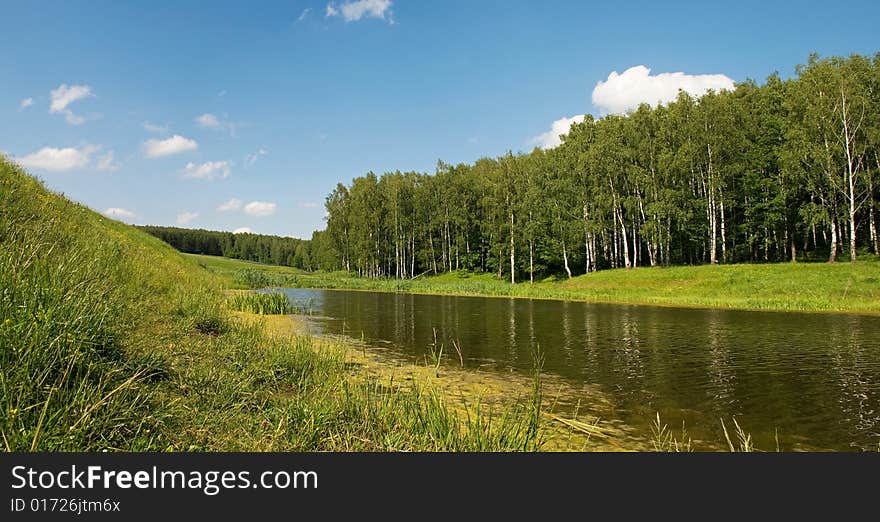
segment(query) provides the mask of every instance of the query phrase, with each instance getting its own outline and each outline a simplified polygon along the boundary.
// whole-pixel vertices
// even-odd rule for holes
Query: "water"
[[[466,368],[528,374],[533,367],[535,346],[539,346],[544,358],[543,372],[566,383],[558,408],[571,410],[580,399],[579,412],[620,420],[647,439],[655,413],[678,432],[683,422],[691,438],[704,447],[724,442],[721,418],[729,425],[734,416],[761,449],[793,449],[878,450],[880,442],[880,316],[706,310],[505,298],[434,296],[331,290],[283,289],[293,301],[311,309],[313,327],[324,333],[362,337],[369,345],[421,363],[430,354],[435,332],[449,364],[460,365],[451,340],[460,345]],[[608,402],[600,410],[592,408],[590,397],[579,395],[586,389],[599,389]]]

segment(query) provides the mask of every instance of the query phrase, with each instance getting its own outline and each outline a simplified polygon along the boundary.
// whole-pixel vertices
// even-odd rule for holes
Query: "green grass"
[[[865,254],[859,262],[715,265],[606,270],[579,276],[568,280],[551,278],[534,284],[524,283],[511,284],[492,275],[457,272],[403,281],[357,277],[343,272],[327,273],[307,273],[288,268],[263,265],[207,256],[191,256],[213,271],[234,276],[242,271],[263,273],[266,279],[252,276],[259,283],[250,287],[277,286],[393,291],[433,294],[526,297],[616,303],[757,310],[880,313],[880,260]],[[239,276],[241,287],[249,287],[246,280]]]
[[[237,293],[230,295],[227,299],[226,303],[229,308],[233,310],[263,315],[272,314],[288,314],[294,311],[288,298],[283,294],[279,292],[271,292],[267,293]]]
[[[543,282],[535,286],[507,284],[486,275],[453,274],[403,283],[353,278],[340,274],[307,274],[292,269],[200,256],[183,256],[154,237],[102,216],[49,191],[17,167],[0,158],[0,448],[6,451],[188,450],[197,451],[269,450],[282,451],[514,451],[543,449],[546,439],[540,382],[536,375],[533,389],[491,406],[474,399],[453,400],[421,381],[400,385],[385,376],[372,376],[355,368],[349,359],[349,346],[307,336],[274,335],[260,322],[244,320],[230,312],[228,289],[259,285],[326,286],[486,295],[531,295],[537,297],[587,297],[620,290],[602,290],[600,280],[661,271],[651,269],[590,275],[570,282]],[[876,305],[876,282],[858,286],[850,281],[872,277],[877,265],[867,262],[849,266],[808,265],[782,268],[831,271],[809,276],[820,285],[815,294],[846,282],[846,299]],[[664,269],[663,274],[681,274],[682,296],[704,291],[690,269]],[[734,424],[735,431],[727,437],[731,447],[751,448],[751,440]],[[662,287],[677,279],[649,277]],[[763,291],[764,295],[783,284],[778,281]],[[727,270],[731,267],[702,267],[696,270]],[[673,444],[663,431],[660,444]],[[734,287],[749,287],[734,279]]]
[[[0,156],[0,448],[6,451],[276,450],[281,451],[360,450],[506,451],[539,449],[544,442],[539,421],[541,402],[540,388],[503,406],[454,405],[427,385],[416,383],[401,386],[360,373],[347,359],[346,347],[306,336],[273,335],[259,323],[238,318],[227,308],[227,289],[243,283],[205,269],[152,236],[102,216],[49,191],[23,171]],[[234,271],[250,264],[236,261]],[[260,274],[274,272],[261,267]]]

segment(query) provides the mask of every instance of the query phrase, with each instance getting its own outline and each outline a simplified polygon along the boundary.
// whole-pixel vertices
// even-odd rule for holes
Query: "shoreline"
[[[223,257],[186,254],[184,256],[231,280],[240,288],[264,288],[277,287],[450,296],[548,300],[596,304],[646,306],[704,310],[824,314],[839,314],[876,317],[880,315],[880,264],[873,256],[855,264],[843,263],[830,265],[826,263],[708,265],[606,270],[565,279],[511,284],[497,279],[493,274],[462,272],[445,273],[415,280],[371,279],[338,272],[305,272],[289,267],[262,264]],[[238,277],[243,271],[259,274],[260,283]]]
[[[692,310],[761,313],[775,313],[857,315],[872,317],[880,317],[880,311],[840,310],[825,310],[766,308],[755,308],[719,305],[713,306],[688,303],[664,303],[637,301],[596,300],[587,298],[576,298],[548,296],[506,295],[483,293],[473,293],[411,290],[394,290],[362,288],[309,286],[273,286],[265,288],[274,288],[279,289],[286,288],[293,289],[360,292],[371,293],[407,294],[412,295],[487,298],[526,299],[532,300],[553,301],[615,306],[628,306],[670,308],[679,308]]]

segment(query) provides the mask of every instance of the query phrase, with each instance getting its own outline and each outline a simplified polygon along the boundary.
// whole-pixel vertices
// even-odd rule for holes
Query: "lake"
[[[651,424],[657,414],[677,433],[683,425],[698,448],[718,447],[724,440],[721,419],[731,428],[733,417],[754,438],[757,448],[792,450],[877,450],[880,443],[880,316],[690,309],[509,298],[441,296],[334,290],[282,289],[295,303],[309,310],[309,322],[317,333],[344,335],[363,340],[370,346],[423,365],[436,338],[444,347],[445,364],[461,365],[451,342],[459,344],[465,367],[501,373],[531,373],[536,347],[543,355],[543,373],[565,383],[556,408],[623,422],[647,441],[651,435]],[[601,391],[604,405],[593,408],[587,389]]]

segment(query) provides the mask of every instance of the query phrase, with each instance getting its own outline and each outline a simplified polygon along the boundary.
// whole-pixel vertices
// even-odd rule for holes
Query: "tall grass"
[[[118,264],[119,250],[108,238],[78,230],[85,209],[37,191],[37,184],[5,164],[0,165],[0,300],[0,447],[6,450],[66,450],[114,448],[137,449],[143,441],[136,436],[156,422],[149,405],[150,394],[141,384],[152,377],[151,366],[141,359],[125,355],[119,342],[129,313],[114,284],[127,270]]]
[[[263,315],[270,314],[285,314],[293,312],[293,307],[285,294],[278,292],[270,292],[266,293],[239,293],[233,294],[227,298],[227,305],[230,309],[240,311]]]
[[[328,345],[311,337],[270,336],[262,327],[231,317],[222,288],[232,281],[203,270],[160,241],[126,225],[108,219],[47,190],[20,169],[0,157],[0,448],[6,451],[173,450],[404,450],[535,450],[543,443],[537,423],[541,395],[506,406],[453,405],[426,384],[397,385],[362,376],[347,363],[344,346]],[[240,299],[241,307],[271,313],[291,306],[282,294],[250,294]]]

